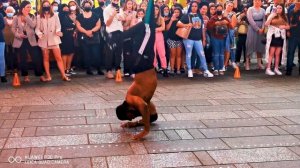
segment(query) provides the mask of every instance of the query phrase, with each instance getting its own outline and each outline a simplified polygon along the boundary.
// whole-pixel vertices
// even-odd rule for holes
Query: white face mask
[[[3,3],[3,7],[8,7],[9,5],[9,3]]]
[[[58,11],[58,6],[53,6],[53,11],[56,12]]]
[[[75,11],[76,10],[76,6],[72,6],[71,5],[70,10]]]
[[[138,22],[141,22],[142,20],[142,18],[138,18]]]

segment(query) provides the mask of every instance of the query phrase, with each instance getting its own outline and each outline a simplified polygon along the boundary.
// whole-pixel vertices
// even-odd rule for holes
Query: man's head
[[[140,114],[138,110],[134,109],[134,108],[129,106],[129,105],[125,100],[123,103],[116,108],[116,114],[119,120],[130,120],[130,121],[138,116],[140,116]]]

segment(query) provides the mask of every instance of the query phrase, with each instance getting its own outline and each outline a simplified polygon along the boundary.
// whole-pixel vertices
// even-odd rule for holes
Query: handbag
[[[225,36],[228,34],[228,29],[227,25],[219,25],[215,27],[215,31],[216,35],[220,35]]]
[[[192,27],[181,27],[183,28],[178,28],[176,32],[176,35],[182,38],[183,39],[187,39],[191,31]],[[190,24],[191,22],[190,17],[188,15],[189,21]]]
[[[93,36],[92,37],[88,37],[86,34],[82,34],[82,37],[81,38],[83,41],[84,42],[87,44],[99,44],[100,42],[100,33],[98,30],[97,32],[93,32]]]
[[[248,30],[248,25],[244,24],[240,24],[242,25],[239,25],[238,29],[238,33],[241,34],[247,34]]]

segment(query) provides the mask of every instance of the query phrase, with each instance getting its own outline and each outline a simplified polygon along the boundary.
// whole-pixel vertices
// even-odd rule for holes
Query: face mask
[[[50,7],[48,6],[41,8],[44,10],[42,11],[49,12],[50,11]]]
[[[222,11],[216,11],[217,16],[218,15],[222,15]]]
[[[12,18],[14,15],[14,13],[7,13],[7,17]]]
[[[112,3],[111,3],[113,7],[117,8],[118,9],[119,8],[118,4]]]
[[[164,16],[166,17],[170,15],[169,14],[168,12],[164,12]]]
[[[99,1],[99,6],[102,7],[106,4],[102,1],[100,3]]]
[[[61,14],[66,15],[70,12],[67,11],[62,11]]]
[[[58,6],[53,6],[53,11],[56,12],[58,11]]]
[[[72,6],[71,5],[70,10],[75,11],[76,10],[76,6]]]
[[[138,22],[141,22],[142,20],[142,18],[138,18]]]
[[[8,7],[9,5],[9,3],[3,3],[3,7]]]
[[[91,11],[91,7],[84,7],[84,11],[86,12],[90,12]]]

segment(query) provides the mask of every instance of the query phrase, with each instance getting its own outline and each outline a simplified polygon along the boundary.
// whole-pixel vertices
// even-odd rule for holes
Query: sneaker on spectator
[[[70,71],[71,70],[65,70],[65,74],[68,78],[69,77],[72,75]]]
[[[193,78],[193,71],[192,70],[188,70],[188,78]]]
[[[108,71],[106,75],[107,78],[109,79],[113,79],[114,77],[114,76],[112,72],[113,71]]]
[[[265,72],[265,74],[272,76],[276,74],[269,68],[267,68]]]
[[[224,71],[219,71],[219,75],[224,75]]]
[[[213,73],[215,76],[218,76],[219,74],[218,70],[214,70]]]
[[[236,69],[238,65],[234,62],[232,62],[232,66],[235,70]]]
[[[275,74],[280,75],[282,75],[282,73],[279,69],[275,68],[274,70]]]
[[[209,70],[205,70],[207,71],[203,71],[205,72],[203,73],[204,77],[209,77],[210,78],[214,76]]]
[[[130,73],[125,73],[124,75],[125,77],[129,77],[130,75]]]
[[[77,74],[72,67],[71,69],[70,67],[69,71],[71,75],[76,75]]]

